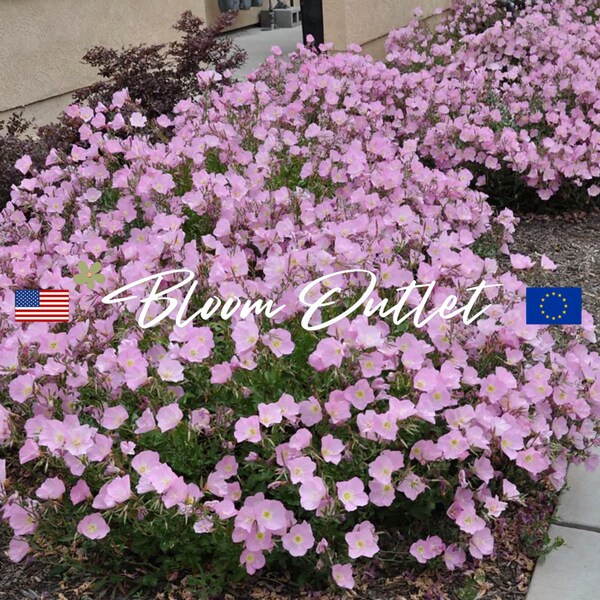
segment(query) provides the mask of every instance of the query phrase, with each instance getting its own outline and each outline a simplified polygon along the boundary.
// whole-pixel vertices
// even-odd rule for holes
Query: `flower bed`
[[[525,2],[525,9],[503,20],[495,0],[479,0],[475,2],[458,2],[455,12],[433,33],[418,22],[392,33],[387,42],[388,58],[401,72],[395,82],[400,106],[421,140],[420,154],[433,159],[439,168],[469,167],[497,200],[509,206],[531,188],[545,201],[558,195],[572,200],[600,195],[600,87],[600,7],[597,0],[546,2]]]
[[[414,561],[443,560],[450,570],[493,554],[492,526],[510,502],[523,502],[530,485],[562,487],[569,461],[586,460],[596,439],[600,406],[600,357],[585,345],[595,339],[592,318],[585,313],[583,326],[556,329],[525,325],[524,284],[482,251],[493,242],[507,251],[515,220],[510,210],[495,216],[484,195],[471,189],[472,174],[464,168],[439,170],[424,164],[413,124],[396,104],[398,71],[353,52],[331,56],[302,49],[290,65],[273,57],[253,80],[210,91],[219,74],[200,72],[201,100],[179,102],[172,121],[163,116],[156,121],[156,144],[135,132],[147,125],[141,115],[120,116],[128,95],[118,92],[109,107],[70,109],[70,117],[81,119],[81,142],[65,160],[51,154],[46,171],[28,174],[1,216],[0,374],[0,442],[7,458],[0,462],[2,517],[12,534],[8,553],[16,562],[31,554],[84,564],[99,556],[105,569],[119,570],[128,560],[153,566],[158,576],[185,569],[219,581],[272,566],[310,574],[323,573],[345,589],[354,586],[353,563],[377,557],[384,531],[393,523],[410,541]],[[435,317],[423,328],[382,318],[352,315],[324,331],[310,332],[301,326],[300,288],[323,275],[358,268],[376,273],[380,283],[373,300],[395,300],[396,289],[417,278],[419,283],[438,282],[431,305],[485,281],[502,286],[485,290],[490,311],[470,325]],[[101,297],[129,282],[181,267],[194,271],[200,284],[189,307],[188,317],[210,296],[276,300],[287,308],[274,317],[204,321],[177,329],[171,316],[148,330],[136,325],[139,298],[126,304],[103,305]],[[35,287],[70,290],[71,322],[67,325],[17,324],[13,321],[14,290]],[[336,277],[346,307],[365,289],[364,273]],[[104,278],[87,287],[73,281],[81,266],[100,261]],[[418,537],[435,513],[437,530]],[[341,310],[332,306],[319,315],[325,321]],[[180,289],[170,294],[181,303],[185,293]],[[151,318],[165,308],[154,303]],[[26,158],[18,166],[28,173]]]

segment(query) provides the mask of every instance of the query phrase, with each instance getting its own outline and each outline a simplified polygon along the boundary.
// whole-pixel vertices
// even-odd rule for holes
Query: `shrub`
[[[378,556],[379,548],[396,534],[408,537],[414,562],[443,561],[451,570],[493,554],[493,524],[511,502],[524,502],[532,486],[562,487],[570,461],[594,463],[589,453],[598,440],[600,356],[586,345],[595,339],[592,318],[585,312],[583,326],[559,328],[525,325],[523,284],[514,271],[503,271],[495,258],[476,253],[493,242],[508,252],[515,220],[509,209],[495,216],[483,193],[470,189],[472,175],[465,169],[440,170],[422,162],[413,124],[396,105],[398,71],[353,52],[328,55],[301,49],[289,64],[274,57],[251,80],[217,89],[221,76],[209,70],[197,75],[205,90],[197,102],[182,99],[169,117],[149,124],[166,132],[150,141],[138,116],[123,117],[120,138],[111,129],[127,97],[121,92],[86,116],[83,139],[65,160],[26,177],[1,216],[0,391],[5,399],[0,412],[2,518],[12,534],[8,554],[18,562],[30,553],[90,569],[98,563],[105,574],[144,567],[148,584],[175,572],[192,572],[202,588],[214,592],[230,580],[270,567],[290,570],[299,580],[332,578],[342,588],[352,587],[354,562]],[[427,308],[484,281],[502,286],[486,290],[487,314],[471,324],[434,318],[422,328],[375,314],[369,318],[355,313],[325,330],[309,331],[301,326],[300,288],[319,277],[357,267],[377,274],[379,286],[372,299],[398,301],[397,289],[417,278],[420,284],[438,281]],[[271,300],[286,307],[272,318],[195,319],[193,326],[175,327],[174,313],[151,329],[136,325],[143,295],[125,304],[102,304],[100,297],[128,283],[172,269],[191,269],[199,283],[190,298],[182,287],[169,294],[177,302],[190,301],[184,318],[203,308],[210,297]],[[16,288],[68,288],[72,309],[70,325],[16,324],[11,316]],[[336,275],[340,303],[319,313],[323,322],[352,304],[365,289],[364,273]],[[77,285],[72,277],[97,260],[105,280],[90,287]],[[166,306],[154,302],[147,316],[156,317]],[[414,308],[423,296],[413,292],[407,305]]]
[[[455,12],[433,32],[416,22],[391,34],[387,42],[388,60],[401,72],[395,82],[399,103],[421,141],[420,154],[433,160],[440,169],[467,167],[480,179],[480,183],[493,200],[506,205],[516,205],[523,200],[530,204],[535,191],[541,200],[558,199],[581,202],[600,194],[600,132],[600,91],[598,84],[600,77],[600,7],[597,0],[528,3],[512,17],[502,18],[497,3],[487,0],[475,2],[456,2]]]
[[[205,27],[201,19],[186,10],[173,27],[182,34],[179,39],[168,44],[148,45],[144,44],[119,50],[99,46],[93,48],[83,57],[83,61],[96,68],[102,80],[74,93],[75,100],[93,106],[101,102],[109,104],[114,93],[127,88],[132,99],[140,101],[144,115],[148,118],[155,118],[163,114],[169,114],[175,104],[182,99],[192,97],[198,93],[196,74],[200,68],[211,69],[221,73],[238,69],[246,61],[246,52],[235,45],[231,37],[221,35],[233,22],[238,13],[228,12],[220,15],[214,24]]]
[[[179,39],[169,44],[143,45],[118,50],[95,46],[82,59],[97,69],[102,80],[75,93],[74,98],[80,105],[95,106],[99,103],[110,104],[113,93],[127,88],[133,101],[122,111],[126,116],[138,111],[149,119],[171,113],[172,107],[181,99],[191,97],[198,93],[196,74],[200,68],[209,68],[223,74],[238,68],[245,62],[246,53],[234,44],[230,37],[221,35],[237,15],[232,12],[223,15],[212,25],[205,27],[201,19],[186,10],[173,27],[182,34]],[[20,182],[22,175],[13,165],[22,155],[29,155],[37,169],[42,168],[45,160],[51,150],[61,153],[68,153],[74,143],[79,141],[78,128],[85,124],[85,120],[62,113],[56,122],[41,127],[33,134],[33,123],[17,115],[5,123],[0,122],[0,208],[4,207],[10,196],[12,186]]]

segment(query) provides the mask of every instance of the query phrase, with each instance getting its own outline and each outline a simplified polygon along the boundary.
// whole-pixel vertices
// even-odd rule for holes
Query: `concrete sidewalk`
[[[298,26],[291,28],[283,28],[264,31],[259,27],[255,27],[237,32],[232,33],[231,37],[236,41],[234,42],[248,53],[248,57],[246,63],[239,69],[234,72],[239,77],[244,77],[259,67],[271,53],[272,46],[279,46],[283,52],[284,57],[296,50],[296,45],[302,42],[302,27]]]
[[[565,542],[563,546],[553,551],[544,559],[539,561],[536,567],[526,600],[600,600],[600,468],[591,473],[586,471],[583,466],[571,466],[568,473],[568,489],[562,493],[559,507],[556,516],[558,524],[550,527],[550,538],[562,537]]]

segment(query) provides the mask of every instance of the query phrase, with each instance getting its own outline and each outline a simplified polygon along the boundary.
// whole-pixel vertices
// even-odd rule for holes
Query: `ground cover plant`
[[[388,60],[403,73],[395,83],[403,109],[419,135],[421,155],[432,159],[438,168],[467,167],[480,179],[479,183],[497,204],[538,208],[541,200],[561,201],[566,206],[582,206],[600,194],[600,5],[597,0],[548,2],[526,1],[515,11],[507,13],[495,0],[481,0],[476,2],[456,2],[454,12],[434,31],[416,21],[409,26],[392,33],[387,42]]]
[[[589,450],[598,442],[600,356],[587,345],[596,340],[591,316],[585,312],[582,326],[558,328],[526,326],[522,269],[534,268],[533,260],[509,250],[516,220],[510,209],[495,213],[466,168],[430,164],[413,117],[397,104],[405,73],[351,51],[333,55],[302,48],[289,64],[273,56],[249,81],[226,85],[227,75],[208,70],[198,73],[199,98],[178,101],[171,115],[148,121],[123,90],[95,108],[71,106],[68,114],[84,122],[68,158],[51,154],[44,169],[34,170],[27,156],[17,162],[24,178],[0,218],[0,394],[0,488],[3,526],[11,534],[7,552],[15,562],[35,556],[116,575],[127,565],[145,573],[141,583],[151,585],[174,573],[192,573],[208,597],[230,581],[268,569],[286,569],[298,580],[353,588],[358,567],[377,557],[395,534],[404,536],[414,564],[439,563],[453,570],[494,555],[492,529],[513,504],[525,502],[531,490],[562,487],[570,461],[595,466]],[[429,306],[482,282],[502,285],[484,293],[491,310],[471,324],[434,318],[422,328],[388,318],[354,314],[322,331],[303,329],[299,289],[322,275],[359,268],[378,274],[378,287],[371,299],[394,302],[402,285],[438,281]],[[151,329],[138,327],[139,299],[123,305],[101,303],[102,296],[130,282],[181,267],[192,270],[200,281],[186,311],[189,317],[210,297],[274,300],[287,308],[272,318],[200,318],[184,328],[175,327],[174,313]],[[13,320],[14,290],[39,287],[69,289],[72,309],[69,325],[17,324]],[[350,306],[366,287],[365,274],[350,273],[328,282],[342,289],[341,306]],[[505,271],[486,249],[493,245],[510,256],[511,268]],[[319,314],[324,322],[343,309],[337,305]],[[181,288],[169,294],[181,304],[187,291]],[[416,307],[422,295],[413,293],[408,304]],[[535,268],[553,268],[545,256]],[[150,318],[166,308],[155,302]]]

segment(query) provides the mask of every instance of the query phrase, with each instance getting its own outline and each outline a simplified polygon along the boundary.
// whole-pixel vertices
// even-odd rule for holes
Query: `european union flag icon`
[[[526,291],[526,323],[534,325],[567,325],[582,324],[582,288],[566,287],[528,287]]]

